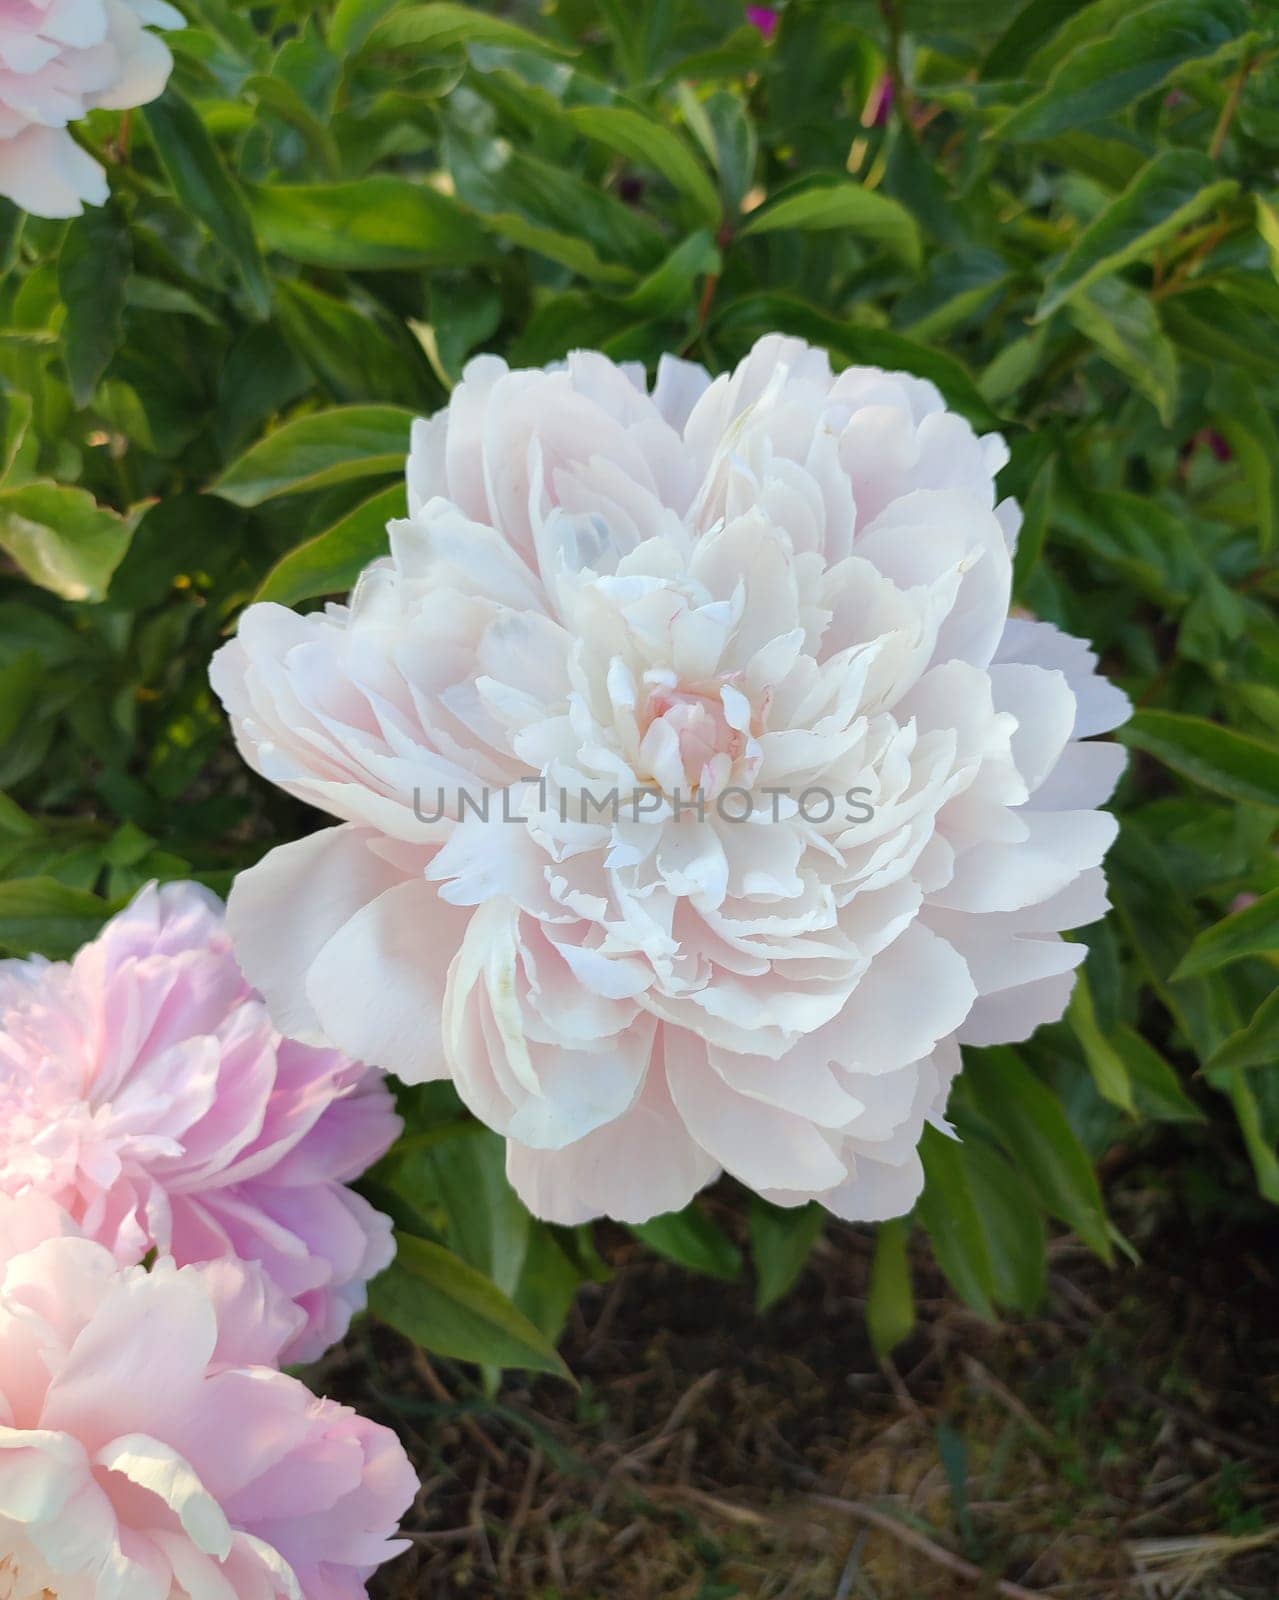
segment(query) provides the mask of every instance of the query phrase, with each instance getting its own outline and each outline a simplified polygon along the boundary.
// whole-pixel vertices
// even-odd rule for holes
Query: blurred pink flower
[[[886,73],[882,73],[867,101],[862,118],[863,125],[879,127],[887,124],[894,101],[894,87],[891,77]]]
[[[72,1222],[46,1197],[32,1193],[17,1201],[0,1194],[0,1594],[13,1600],[171,1600],[358,1600],[375,1568],[405,1547],[391,1538],[419,1482],[395,1436],[273,1369],[304,1315],[275,1291],[259,1269],[229,1261],[179,1269],[172,1260],[123,1269],[103,1246],[81,1237]]]
[[[366,1282],[393,1258],[390,1222],[345,1186],[385,1151],[400,1127],[381,1077],[333,1050],[315,1049],[281,1037],[235,963],[218,899],[194,883],[146,889],[69,963],[0,961],[0,1191],[15,1195],[34,1189],[52,1198],[124,1266],[140,1262],[152,1247],[184,1264],[232,1256],[261,1263],[271,1280],[306,1314],[287,1351],[290,1361],[313,1360],[345,1332],[353,1312],[364,1304]]]
[[[757,28],[766,40],[771,40],[775,33],[779,22],[779,12],[775,7],[761,6],[746,6],[745,13],[748,21]]]
[[[168,47],[149,27],[183,29],[185,17],[165,0],[0,0],[0,194],[38,216],[61,218],[81,214],[83,203],[102,204],[108,196],[107,178],[100,164],[81,148],[66,127],[96,108],[125,109],[148,103],[161,94],[174,64]]]

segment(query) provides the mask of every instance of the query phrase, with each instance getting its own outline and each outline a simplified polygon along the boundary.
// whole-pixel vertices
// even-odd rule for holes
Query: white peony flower
[[[507,1137],[509,1177],[536,1214],[568,1223],[603,1214],[634,1221],[682,1206],[722,1168],[782,1205],[817,1198],[842,1217],[880,1219],[909,1209],[923,1181],[916,1149],[925,1120],[940,1121],[963,1042],[1015,1041],[1063,1012],[1084,946],[1058,936],[1106,910],[1101,861],[1116,824],[1099,810],[1123,766],[1118,746],[1080,742],[1120,722],[1129,708],[1082,643],[1007,614],[1017,507],[995,504],[994,476],[1008,456],[998,436],[977,437],[925,381],[863,368],[832,376],[826,355],[795,340],[767,337],[726,377],[667,357],[649,395],[641,372],[586,352],[545,373],[475,359],[444,413],[416,425],[408,468],[410,519],[391,524],[391,556],[366,570],[348,606],[301,617],[276,605],[251,606],[211,673],[247,762],[342,824],[273,851],[234,886],[228,916],[240,959],[286,1034],[332,1045],[412,1081],[449,1074],[474,1114]]]
[[[81,214],[83,203],[102,204],[109,194],[102,167],[75,142],[66,126],[96,108],[122,109],[150,102],[162,92],[173,65],[169,49],[146,25],[180,29],[186,24],[180,12],[163,0],[0,0],[0,194],[35,215],[62,218]]]

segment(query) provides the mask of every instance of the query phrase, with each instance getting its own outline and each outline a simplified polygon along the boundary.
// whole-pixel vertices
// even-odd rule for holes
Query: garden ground
[[[562,1349],[581,1387],[511,1374],[491,1400],[468,1368],[430,1361],[388,1332],[366,1326],[327,1360],[319,1384],[399,1429],[421,1469],[425,1489],[406,1526],[416,1548],[377,1579],[379,1600],[474,1597],[526,1600],[905,1600],[1139,1596],[1146,1600],[1275,1600],[1279,1587],[1279,1263],[1274,1232],[1247,1224],[1190,1232],[1170,1200],[1135,1189],[1111,1200],[1119,1222],[1141,1241],[1142,1264],[1108,1270],[1068,1237],[1052,1244],[1048,1300],[1040,1317],[990,1327],[961,1305],[926,1261],[917,1262],[919,1326],[891,1364],[877,1362],[864,1331],[871,1231],[831,1226],[793,1292],[768,1314],[756,1314],[747,1288],[699,1278],[659,1260],[621,1233],[602,1241],[615,1275],[581,1292]],[[734,1226],[734,1197],[723,1196],[718,1219]]]

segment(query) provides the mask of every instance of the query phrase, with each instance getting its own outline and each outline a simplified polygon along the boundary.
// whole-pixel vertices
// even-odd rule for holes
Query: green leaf
[[[1138,710],[1128,724],[1118,731],[1118,737],[1129,746],[1147,753],[1195,783],[1240,802],[1279,807],[1279,750],[1197,716],[1163,711]]]
[[[593,245],[584,238],[537,223],[518,213],[501,211],[484,215],[485,225],[515,244],[568,268],[574,273],[591,281],[608,284],[631,285],[635,283],[635,272],[627,267],[603,260]]]
[[[739,1279],[742,1267],[741,1253],[724,1232],[702,1211],[693,1205],[681,1212],[662,1215],[642,1224],[631,1225],[630,1231],[658,1254],[686,1268],[728,1281]]]
[[[386,553],[388,546],[387,523],[405,515],[405,490],[398,484],[376,493],[322,533],[294,548],[279,560],[263,580],[253,599],[294,607],[302,600],[349,591],[368,562]]]
[[[1110,884],[1117,908],[1131,942],[1158,993],[1201,1059],[1211,1055],[1240,1022],[1230,994],[1218,977],[1170,980],[1169,975],[1195,936],[1196,921],[1160,844],[1136,821],[1129,818],[1112,850]]]
[[[1279,989],[1275,989],[1261,1004],[1245,1026],[1229,1036],[1205,1063],[1205,1073],[1217,1086],[1228,1082],[1235,1071],[1256,1067],[1272,1067],[1279,1058]]]
[[[1215,368],[1227,364],[1270,380],[1279,366],[1279,327],[1272,316],[1260,312],[1223,288],[1206,285],[1177,291],[1160,302],[1161,321],[1179,346]]]
[[[1279,213],[1272,201],[1260,194],[1254,194],[1255,215],[1258,232],[1265,243],[1269,255],[1274,276],[1279,280]]]
[[[418,1203],[434,1204],[442,1209],[447,1245],[507,1294],[513,1296],[521,1277],[530,1235],[530,1215],[505,1178],[505,1140],[475,1123],[463,1123],[454,1137],[434,1137],[440,1129],[427,1129],[427,1139],[408,1138],[392,1148],[380,1170],[393,1188]]]
[[[10,796],[0,791],[0,832],[12,837],[25,838],[38,837],[41,831],[39,823],[25,812]]]
[[[1045,1209],[1070,1225],[1103,1260],[1111,1261],[1112,1252],[1100,1190],[1093,1168],[1058,1099],[1024,1064],[1012,1049],[1000,1048],[967,1052],[964,1077],[971,1102],[996,1131],[1007,1153],[1031,1185]]]
[[[1242,0],[1156,0],[1126,18],[1104,37],[1085,43],[1062,61],[1043,91],[1011,114],[998,128],[999,137],[1014,141],[1037,140],[1087,125],[1120,110],[1161,85],[1176,72],[1189,64],[1207,62],[1245,37],[1251,18]]]
[[[1046,1239],[1042,1215],[1026,1183],[996,1151],[980,1139],[969,1138],[960,1146],[967,1182],[983,1222],[994,1282],[994,1297],[999,1305],[1026,1313],[1037,1310],[1046,1289]]]
[[[716,223],[722,213],[719,193],[703,166],[681,138],[655,119],[625,105],[571,107],[566,117],[579,132],[617,152],[629,160],[658,172],[689,201],[699,218],[710,224]]]
[[[1237,1070],[1230,1074],[1225,1087],[1232,1101],[1260,1192],[1269,1201],[1279,1205],[1279,1155],[1265,1133],[1260,1105],[1247,1071]]]
[[[736,216],[754,180],[758,154],[758,130],[742,96],[727,90],[719,90],[703,102],[694,95],[687,81],[679,87],[679,100],[687,122],[716,168],[721,194],[729,211]],[[695,70],[691,63],[684,62],[683,71],[691,75]]]
[[[1148,296],[1119,278],[1099,281],[1077,294],[1067,306],[1067,314],[1076,328],[1097,347],[1098,351],[1151,402],[1165,425],[1171,426],[1177,411],[1179,371],[1175,349],[1162,330],[1156,311]]]
[[[1072,15],[1090,5],[1090,0],[1029,0],[1018,12],[991,48],[982,66],[982,76],[988,80],[1014,76],[1023,69],[1051,35]]]
[[[68,600],[99,602],[105,598],[110,578],[127,550],[135,522],[98,505],[87,491],[52,482],[42,481],[0,490],[0,544],[30,580]]]
[[[1136,1112],[1133,1090],[1128,1074],[1125,1059],[1099,1025],[1086,972],[1079,970],[1067,1014],[1067,1020],[1080,1045],[1097,1088],[1103,1098],[1131,1115]]]
[[[981,1316],[991,1318],[996,1290],[995,1273],[980,1203],[971,1187],[960,1144],[927,1124],[919,1147],[927,1180],[914,1212],[928,1233],[939,1266],[964,1301]]]
[[[1049,274],[1035,318],[1042,319],[1088,286],[1138,260],[1147,259],[1157,248],[1239,189],[1236,181],[1220,179],[1214,163],[1205,155],[1189,149],[1164,150],[1143,167],[1127,188],[1091,221],[1056,268]]]
[[[117,907],[88,892],[71,887],[51,877],[29,877],[0,882],[0,948],[13,956],[43,955],[52,959],[69,959],[81,945],[94,938]]]
[[[515,1303],[549,1340],[556,1341],[562,1332],[584,1273],[559,1244],[552,1229],[535,1221],[529,1231],[527,1248],[519,1281],[514,1294]]]
[[[206,226],[220,247],[228,253],[238,270],[256,316],[262,320],[269,314],[271,301],[269,280],[242,190],[230,175],[199,114],[171,83],[164,96],[143,109],[156,154],[183,206]]]
[[[454,45],[476,43],[551,55],[563,55],[571,53],[542,34],[536,34],[503,19],[488,15],[477,8],[459,4],[434,3],[406,7],[396,11],[374,30],[369,39],[370,48],[396,48],[425,45],[429,51],[440,51]]]
[[[911,265],[920,263],[922,248],[918,227],[909,211],[896,200],[850,181],[840,180],[819,185],[777,199],[750,214],[740,230],[743,237],[789,229],[805,231],[845,230],[874,240]]]
[[[1210,389],[1210,398],[1215,426],[1224,437],[1237,459],[1251,491],[1259,545],[1264,554],[1274,545],[1276,521],[1279,517],[1279,435],[1270,406],[1263,401],[1252,378],[1232,367],[1221,365],[1214,371]]]
[[[45,678],[45,667],[39,651],[30,648],[0,666],[0,747],[4,746],[20,731],[33,707]]]
[[[0,485],[5,482],[26,440],[33,413],[33,402],[28,394],[6,389],[0,386]]]
[[[348,183],[249,186],[247,200],[264,247],[304,264],[340,270],[392,270],[444,265],[462,265],[491,257],[492,249],[475,217],[450,196],[426,184],[383,174]]]
[[[488,1278],[443,1247],[412,1235],[400,1234],[395,1263],[369,1286],[369,1310],[423,1349],[476,1364],[543,1372],[571,1379],[567,1366],[547,1338]]]
[[[909,1336],[915,1324],[916,1316],[908,1251],[910,1224],[907,1219],[899,1218],[881,1223],[877,1230],[867,1308],[867,1324],[873,1347],[880,1357],[886,1357]]]
[[[1198,935],[1172,975],[1173,979],[1197,976],[1249,956],[1279,954],[1279,887],[1262,896],[1246,907],[1215,924]]]
[[[720,271],[721,259],[708,231],[700,230],[678,245],[664,263],[621,299],[620,303],[637,316],[674,316],[695,306],[694,286],[701,277]]]
[[[1056,458],[1050,455],[1041,464],[1033,479],[1025,500],[1022,525],[1018,535],[1014,559],[1013,593],[1017,596],[1022,596],[1040,558],[1046,541],[1056,470]]]
[[[1185,1092],[1175,1070],[1153,1046],[1131,1027],[1121,1023],[1110,1036],[1110,1042],[1121,1058],[1138,1108],[1145,1115],[1160,1121],[1199,1122],[1205,1120],[1202,1113]]]
[[[68,228],[58,258],[58,288],[68,312],[60,336],[73,398],[81,410],[89,404],[100,380],[121,342],[126,286],[133,258],[128,230],[112,205],[88,207]]]
[[[253,507],[278,495],[312,490],[356,479],[403,472],[414,413],[392,406],[350,406],[309,414],[284,424],[257,442],[212,485],[210,491],[243,507]]]
[[[353,55],[361,49],[369,35],[386,14],[398,5],[399,0],[338,0],[328,25],[327,38],[332,50],[343,56]]]
[[[296,129],[306,142],[313,157],[323,171],[336,172],[340,164],[340,155],[332,134],[299,93],[283,76],[276,73],[251,74],[242,85],[243,91],[254,96],[260,107],[276,115]]]
[[[293,348],[339,403],[393,402],[433,409],[437,393],[417,349],[395,324],[383,320],[365,304],[353,303],[321,292],[304,283],[280,281],[276,289],[279,325]],[[387,327],[400,334],[400,343],[388,334]]]
[[[784,1296],[796,1281],[825,1222],[825,1212],[816,1202],[796,1208],[777,1207],[755,1195],[752,1199],[750,1218],[752,1251],[756,1276],[756,1307],[762,1312]]]

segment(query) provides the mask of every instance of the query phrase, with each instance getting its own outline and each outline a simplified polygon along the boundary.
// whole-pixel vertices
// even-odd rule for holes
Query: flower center
[[[641,720],[640,759],[665,790],[703,791],[709,799],[735,779],[749,785],[759,767],[759,755],[752,728],[752,705],[727,675],[703,686],[682,686],[671,671],[655,668],[644,675],[648,691]]]
[[[0,1560],[0,1600],[58,1600],[57,1594],[46,1586],[38,1590],[29,1589],[25,1586],[22,1574],[13,1556],[2,1556]]]

